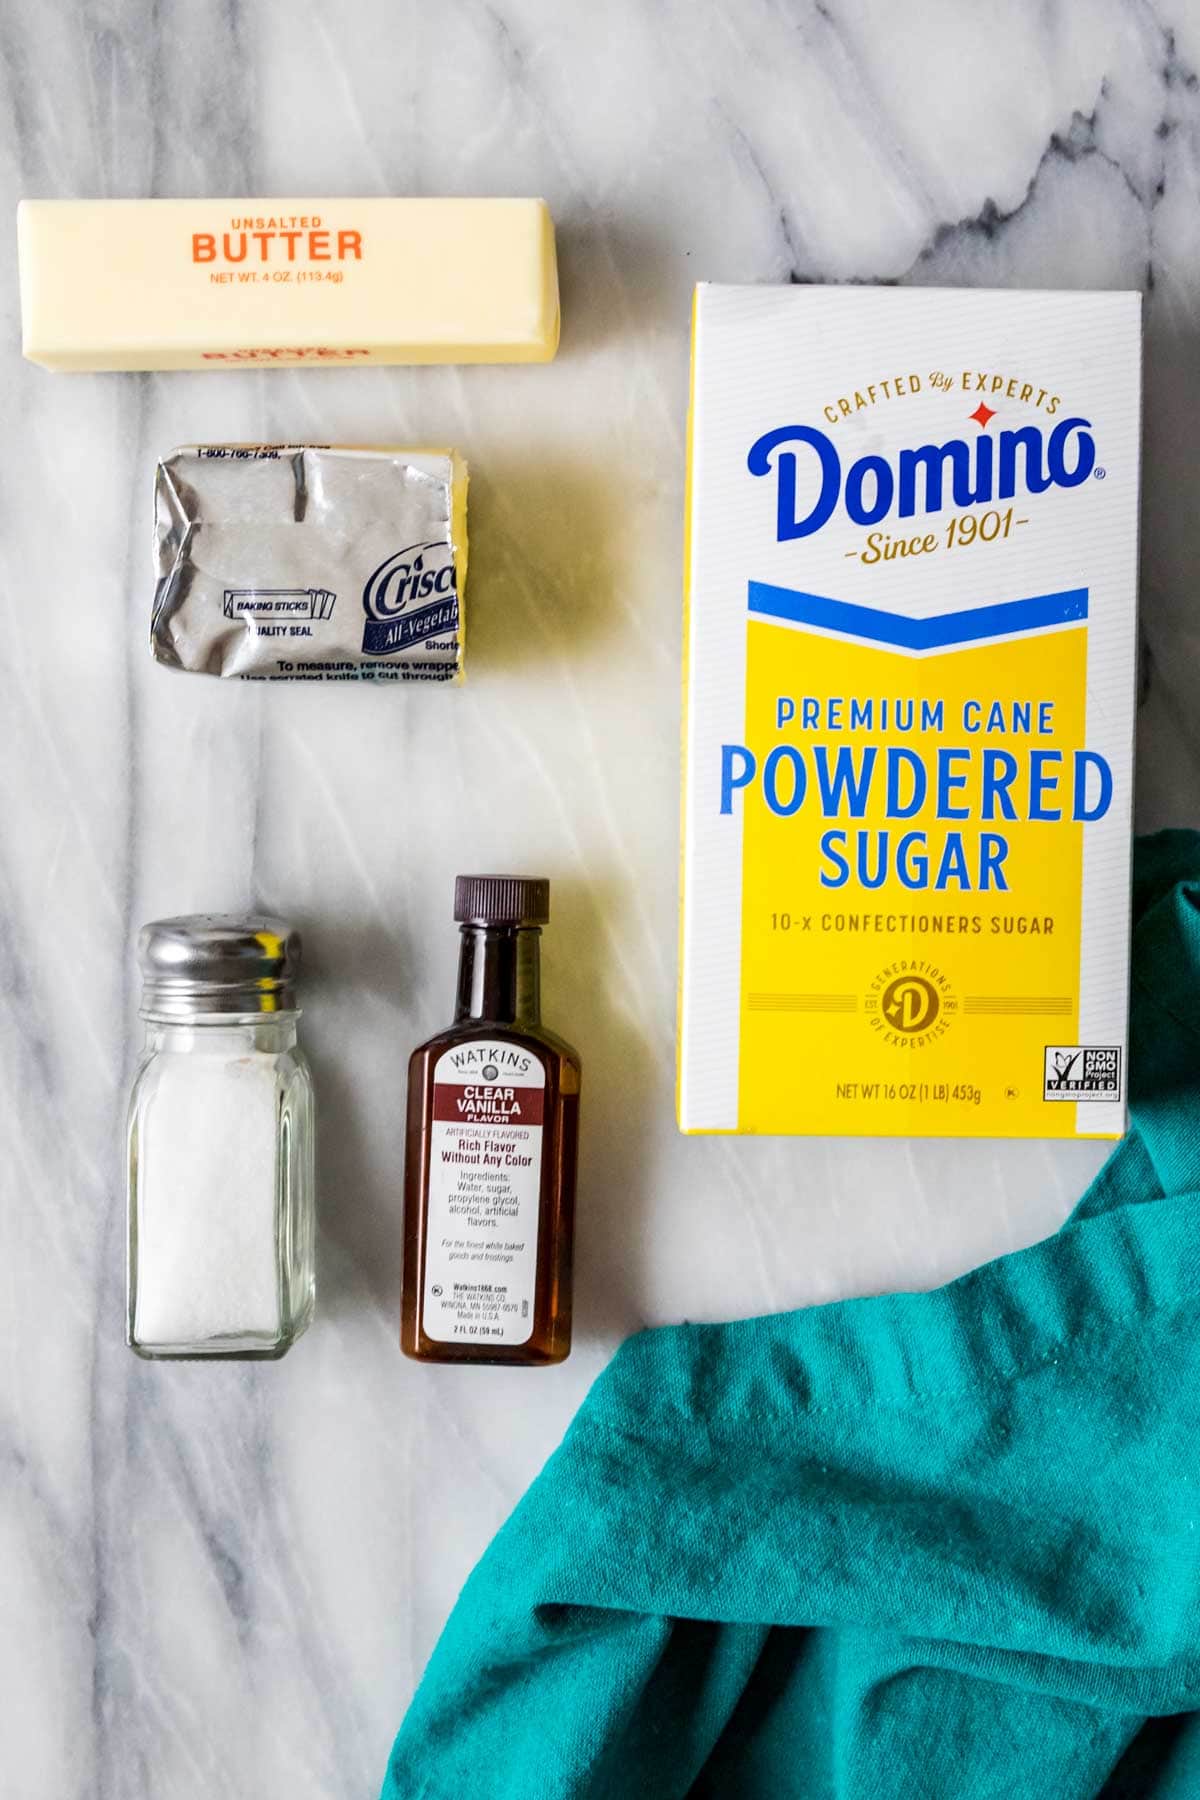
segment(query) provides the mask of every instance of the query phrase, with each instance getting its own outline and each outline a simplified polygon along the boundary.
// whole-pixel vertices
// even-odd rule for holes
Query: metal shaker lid
[[[299,931],[283,921],[272,917],[201,914],[158,920],[143,926],[138,939],[138,958],[143,978],[143,1015],[165,1019],[185,1019],[204,1015],[272,1013],[295,1010],[294,982],[302,955]]]

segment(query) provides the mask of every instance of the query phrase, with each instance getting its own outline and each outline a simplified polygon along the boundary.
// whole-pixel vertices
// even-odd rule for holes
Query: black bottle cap
[[[460,923],[503,926],[542,925],[549,920],[549,880],[545,878],[524,878],[506,875],[458,875],[455,884],[454,917]]]

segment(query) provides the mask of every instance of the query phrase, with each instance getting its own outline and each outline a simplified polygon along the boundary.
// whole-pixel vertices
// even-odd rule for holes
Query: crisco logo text
[[[392,555],[371,575],[364,589],[364,608],[370,618],[383,620],[395,617],[414,601],[444,596],[455,592],[455,568],[450,547],[439,541],[411,546]]]
[[[784,425],[759,437],[748,452],[747,467],[753,477],[776,476],[776,537],[780,541],[810,537],[833,518],[840,502],[848,519],[858,526],[873,526],[893,514],[900,518],[940,512],[947,503],[958,509],[1011,498],[1020,491],[1038,495],[1052,487],[1073,488],[1084,482],[1096,468],[1096,447],[1089,420],[1078,416],[1063,418],[1048,432],[1033,423],[1000,430],[996,437],[982,430],[971,440],[960,438],[902,449],[893,457],[872,453],[861,456],[845,468],[833,439],[813,425]]]
[[[363,589],[363,652],[368,655],[387,656],[415,645],[441,639],[450,642],[460,623],[453,546],[441,540],[411,545],[392,554],[373,571]]]

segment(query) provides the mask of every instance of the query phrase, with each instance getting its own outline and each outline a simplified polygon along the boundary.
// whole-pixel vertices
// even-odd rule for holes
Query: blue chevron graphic
[[[986,639],[1086,621],[1088,614],[1088,589],[1082,588],[988,605],[922,619],[794,590],[751,581],[747,589],[750,614],[808,626],[913,652],[952,648]]]

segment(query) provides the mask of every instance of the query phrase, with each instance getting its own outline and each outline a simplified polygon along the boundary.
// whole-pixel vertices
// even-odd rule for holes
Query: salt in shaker
[[[298,1040],[294,981],[300,958],[299,933],[277,919],[196,915],[153,922],[138,937],[147,1043],[129,1105],[127,1342],[141,1356],[272,1358],[282,1355],[310,1323],[314,1300],[314,1114],[311,1076]]]

